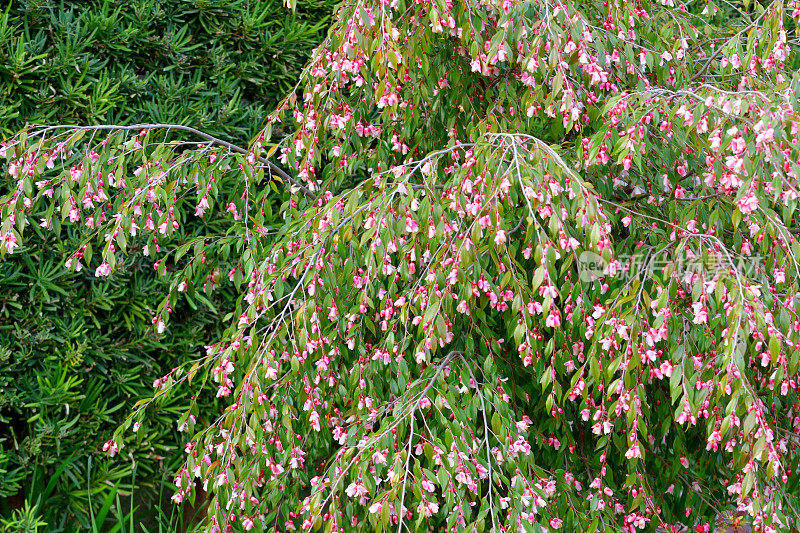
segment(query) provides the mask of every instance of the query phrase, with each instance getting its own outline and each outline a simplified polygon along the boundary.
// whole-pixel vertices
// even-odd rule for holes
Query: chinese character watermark
[[[701,254],[685,253],[676,257],[666,252],[657,253],[651,252],[618,255],[612,259],[606,259],[594,252],[584,250],[579,257],[579,272],[581,281],[589,282],[605,278],[612,278],[627,281],[635,277],[645,276],[650,272],[664,271],[671,269],[672,274],[681,279],[689,279],[697,275],[709,279],[723,279],[739,276],[750,277],[763,265],[763,258],[757,255],[749,256],[729,256],[721,253],[715,254]]]

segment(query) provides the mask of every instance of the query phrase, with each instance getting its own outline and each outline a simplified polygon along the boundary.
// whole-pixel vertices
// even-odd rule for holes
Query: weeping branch
[[[42,135],[52,130],[65,129],[83,131],[92,131],[115,130],[126,131],[149,130],[166,129],[186,132],[228,149],[233,152],[245,155],[249,154],[247,149],[224,140],[192,127],[183,125],[171,124],[135,124],[130,126],[110,125],[80,126],[76,125],[64,125],[50,126],[33,132],[31,136]],[[313,192],[278,166],[261,155],[258,160],[269,167],[270,171],[299,189],[308,199],[315,199]]]

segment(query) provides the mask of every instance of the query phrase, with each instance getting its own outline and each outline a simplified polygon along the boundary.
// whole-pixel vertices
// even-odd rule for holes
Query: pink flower
[[[118,446],[117,445],[113,440],[110,440],[103,444],[102,450],[105,452],[108,452],[111,457],[115,455],[118,450]]]
[[[9,253],[13,253],[14,248],[18,247],[18,242],[13,232],[10,229],[4,233],[0,239],[5,247],[8,254]]]
[[[204,195],[200,200],[195,208],[195,215],[201,217],[204,215],[205,211],[209,208],[209,204],[206,196]]]
[[[429,517],[437,513],[439,509],[439,505],[434,502],[430,502],[424,501],[418,505],[417,511],[424,517]]]
[[[556,288],[554,285],[548,283],[547,285],[542,285],[539,289],[539,293],[543,298],[547,298],[556,299],[558,295]]]
[[[377,349],[371,360],[376,360],[381,361],[385,364],[389,364],[391,360],[391,355],[388,351]]]
[[[640,449],[638,443],[634,443],[625,453],[625,457],[629,459],[636,458],[641,458],[641,454]]]
[[[82,174],[82,169],[78,167],[74,167],[70,169],[70,173],[71,179],[74,182],[78,181],[81,178]]]
[[[712,450],[716,451],[718,448],[721,441],[721,435],[719,431],[715,430],[708,436],[706,450]]]
[[[103,277],[107,276],[111,274],[111,267],[109,263],[104,262],[96,268],[95,275],[97,277]]]
[[[529,245],[523,250],[523,256],[525,259],[529,259],[531,257],[532,251],[532,247],[533,246]]]
[[[545,322],[546,326],[551,327],[559,327],[561,324],[561,319],[560,315],[557,310],[551,309],[550,314],[546,317]]]
[[[752,212],[756,210],[759,202],[757,197],[754,194],[750,193],[737,201],[736,204],[739,209],[743,214],[747,214]]]
[[[694,315],[693,319],[693,323],[698,324],[706,323],[708,318],[708,313],[702,302],[695,302],[692,306],[693,311]]]
[[[312,410],[309,416],[309,421],[312,427],[316,431],[321,431],[320,416],[316,410]]]
[[[497,229],[496,235],[494,239],[495,244],[499,246],[506,243],[507,239],[506,231],[501,229]]]
[[[350,497],[360,497],[368,495],[368,491],[363,483],[362,479],[359,477],[356,481],[351,483],[346,489],[346,494]]]
[[[563,520],[555,517],[550,520],[550,526],[554,529],[560,529],[563,523]]]

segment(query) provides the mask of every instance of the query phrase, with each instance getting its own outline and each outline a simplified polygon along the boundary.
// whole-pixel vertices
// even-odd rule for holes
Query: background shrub
[[[157,511],[150,508],[158,499],[165,473],[176,470],[183,444],[174,420],[196,399],[199,422],[205,408],[214,413],[214,397],[185,398],[161,405],[149,415],[154,417],[139,445],[125,448],[125,457],[110,461],[97,453],[113,427],[129,412],[135,401],[152,393],[152,381],[202,350],[205,341],[219,336],[222,315],[232,306],[234,291],[220,290],[175,309],[166,336],[155,338],[148,323],[168,286],[141,255],[129,255],[120,275],[99,281],[90,270],[73,274],[62,267],[67,255],[82,246],[77,236],[65,228],[59,236],[46,232],[30,236],[24,249],[0,264],[0,531],[66,531],[91,528],[103,504],[138,488],[136,502],[123,497],[125,511],[138,504],[137,523]],[[310,0],[291,13],[275,0],[176,0],[82,1],[27,0],[11,2],[0,16],[0,138],[7,138],[26,125],[65,123],[79,124],[161,122],[188,124],[237,143],[245,143],[257,133],[265,116],[293,85],[310,52],[322,39],[334,0]],[[181,240],[207,232],[210,221],[190,220],[182,228]],[[2,175],[2,187],[10,186],[9,175]]]
[[[57,0],[25,0],[12,2],[0,22],[0,114],[0,131],[6,136],[27,123],[121,124],[151,121],[188,124],[235,141],[246,142],[256,134],[266,113],[294,84],[311,50],[320,43],[334,2],[330,0],[307,0],[292,14],[278,0],[93,0],[77,2]]]

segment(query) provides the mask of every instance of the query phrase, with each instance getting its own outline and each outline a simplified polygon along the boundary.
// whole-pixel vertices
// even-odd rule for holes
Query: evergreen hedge
[[[233,141],[246,142],[258,131],[264,117],[291,87],[310,52],[321,40],[334,2],[330,0],[307,0],[293,13],[276,0],[91,0],[87,1],[25,0],[12,2],[0,20],[0,132],[6,136],[27,123],[73,123],[78,124],[156,122],[188,124]]]

